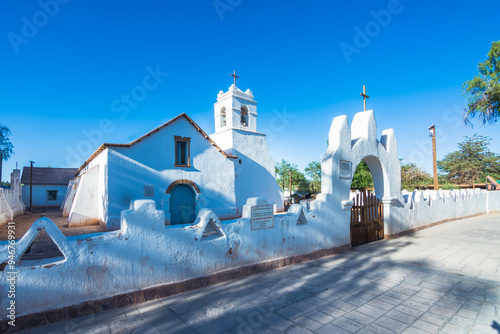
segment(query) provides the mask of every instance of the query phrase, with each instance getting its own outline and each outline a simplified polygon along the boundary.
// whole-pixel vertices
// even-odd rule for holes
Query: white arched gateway
[[[376,121],[372,110],[356,113],[351,128],[345,115],[334,118],[329,134],[329,145],[322,162],[322,193],[317,196],[317,201],[311,203],[311,209],[320,209],[325,216],[331,215],[332,219],[339,220],[335,222],[339,230],[339,234],[345,236],[346,242],[350,233],[350,218],[353,202],[350,195],[350,191],[353,174],[357,166],[361,161],[365,161],[373,176],[376,197],[382,201],[384,208],[383,212],[384,220],[384,234],[390,234],[390,214],[393,203],[400,197],[401,188],[401,168],[397,153],[397,145],[393,129],[383,130],[380,140],[376,138],[377,132]]]

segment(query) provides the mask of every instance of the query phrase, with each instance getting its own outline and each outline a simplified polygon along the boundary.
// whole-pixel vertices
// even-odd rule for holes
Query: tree
[[[291,170],[292,184],[292,193],[294,189],[298,193],[303,195],[309,193],[309,182],[302,173],[298,170],[298,166],[287,161],[283,159],[280,163],[275,163],[275,170],[278,184],[281,186],[282,190],[288,189],[290,180],[290,172]]]
[[[446,179],[453,183],[464,184],[471,184],[485,178],[487,174],[496,174],[500,173],[500,156],[490,151],[488,147],[490,143],[491,138],[475,134],[473,137],[465,137],[464,141],[458,144],[460,150],[447,154],[444,159],[438,162],[438,168],[447,174]]]
[[[311,180],[309,185],[309,189],[310,193],[315,194],[320,193],[321,191],[321,161],[313,161],[308,164],[305,169],[305,173]]]
[[[3,160],[7,161],[11,156],[13,152],[13,146],[9,139],[11,132],[9,128],[1,124],[0,125],[0,180],[1,182]]]
[[[367,164],[363,161],[361,161],[358,165],[355,172],[352,180],[351,187],[352,189],[356,189],[374,187],[374,184],[372,176]]]
[[[401,160],[401,188],[408,190],[413,190],[419,186],[429,184],[433,182],[430,174],[418,167],[417,167],[415,163],[403,163]]]
[[[479,63],[478,68],[480,75],[475,77],[472,80],[464,82],[463,87],[464,96],[468,99],[468,105],[464,111],[464,122],[471,125],[471,119],[477,117],[483,124],[494,123],[500,119],[500,112],[499,108],[500,102],[500,41],[492,42],[492,47],[488,54],[488,58],[486,61]]]

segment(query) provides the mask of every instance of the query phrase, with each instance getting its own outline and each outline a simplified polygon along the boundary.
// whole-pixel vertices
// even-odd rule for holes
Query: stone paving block
[[[329,323],[318,329],[315,333],[320,334],[334,334],[332,333],[339,334],[350,334],[354,332],[349,331],[334,325],[335,324]]]
[[[264,315],[263,320],[263,321],[270,329],[274,329],[280,331],[285,331],[285,330],[293,325],[293,323],[277,314],[273,313],[272,314]]]
[[[401,305],[398,306],[393,309],[395,310],[404,313],[416,318],[420,317],[421,315],[425,313],[425,311],[415,309],[407,306]]]
[[[311,303],[304,301],[306,300],[302,300],[292,304],[293,307],[299,310],[304,313],[308,313],[314,311],[318,308],[317,306]]]
[[[353,305],[357,307],[358,307],[367,303],[369,300],[359,297],[353,294],[344,297],[341,299],[345,302]]]
[[[451,319],[450,323],[456,325],[460,327],[467,328],[471,327],[473,325],[474,321],[473,319],[466,318],[456,315]]]
[[[418,311],[425,312],[430,309],[431,305],[430,305],[427,303],[421,303],[416,301],[412,298],[410,298],[402,303],[401,306],[403,306],[411,308]]]
[[[400,285],[391,289],[392,292],[395,292],[403,295],[410,296],[410,297],[417,293],[420,290],[410,289],[409,289]]]
[[[400,303],[409,298],[410,296],[405,295],[393,290],[391,290],[387,292],[383,295],[393,299],[399,300],[399,304]]]
[[[341,328],[350,333],[354,333],[362,329],[364,326],[356,321],[349,319],[345,317],[341,317],[336,319],[329,323],[340,328]]]
[[[192,311],[200,308],[207,305],[206,303],[201,300],[188,300],[188,301],[171,305],[168,307],[177,314],[181,315],[190,311]],[[157,307],[154,303],[151,305],[155,305],[152,307]],[[138,308],[140,312],[139,305],[138,307]]]
[[[185,323],[172,313],[171,315],[162,317],[150,323],[160,334],[178,333],[183,332],[181,333],[191,334],[189,333],[195,334],[196,331],[186,326]],[[218,330],[213,324],[212,326],[212,330],[211,334],[223,334],[226,329],[222,330]],[[137,333],[146,333],[141,331],[140,331]]]
[[[355,310],[345,314],[344,317],[355,321],[366,326],[367,325],[375,321],[376,319],[363,313],[362,313]]]
[[[367,333],[384,334],[389,334],[396,333],[396,332],[378,325],[374,323],[372,323],[360,331],[360,333],[365,333],[365,330]]]
[[[356,310],[364,314],[375,318],[379,318],[380,317],[386,313],[386,310],[373,306],[369,305],[370,304],[366,304],[356,309]]]
[[[393,305],[377,299],[375,299],[365,304],[371,306],[384,311],[388,311],[396,306]]]
[[[307,302],[312,304],[316,306],[316,307],[320,307],[325,305],[329,303],[329,302],[321,298],[316,295],[304,299],[304,302]]]
[[[319,328],[323,326],[324,324],[318,322],[310,318],[305,316],[300,316],[302,317],[296,318],[293,322],[295,327],[296,326],[297,326],[305,328],[314,332],[315,331]]]
[[[309,313],[305,316],[323,325],[330,322],[336,318],[327,314],[326,313],[313,311]]]
[[[345,312],[347,312],[351,311],[356,308],[356,306],[339,299],[337,299],[326,305],[329,305],[339,309]]]
[[[399,321],[393,319],[386,316],[384,316],[375,321],[375,324],[388,329],[395,332],[400,333],[405,329],[409,326],[408,325]]]
[[[442,333],[453,334],[468,334],[469,332],[467,329],[457,326],[453,324],[448,324],[443,328]]]
[[[286,331],[287,334],[313,334],[313,332],[307,329],[296,326],[294,326]],[[240,334],[239,332],[238,334]]]
[[[346,312],[339,309],[331,305],[326,305],[323,307],[318,308],[318,311],[332,317],[337,318],[343,316]]]
[[[435,306],[443,307],[447,308],[456,312],[457,311],[461,309],[463,305],[460,303],[455,302],[446,300],[444,299],[442,299],[436,303]]]
[[[429,311],[438,315],[443,316],[449,319],[453,317],[455,315],[456,311],[444,307],[438,306],[433,306]]]
[[[483,304],[479,311],[480,313],[491,316],[495,316],[496,314],[496,309],[493,305],[489,304]]]
[[[410,315],[399,311],[395,309],[392,310],[386,313],[386,316],[398,321],[404,323],[408,325],[412,324],[416,319],[416,317]]]
[[[438,300],[435,301],[419,297],[415,295],[416,296],[413,296],[409,299],[406,301],[412,301],[429,306],[430,307],[436,303],[437,303]]]
[[[206,310],[201,308],[196,308],[198,309],[191,310],[182,314],[183,315],[178,315],[180,319],[181,319],[188,325],[194,328],[196,328],[204,326],[208,324],[214,320],[210,318],[206,315]]]
[[[206,324],[199,324],[203,326],[197,328],[198,332],[210,334],[213,332],[224,333],[229,330],[236,327],[241,324],[245,323],[245,319],[240,316],[228,315],[218,319],[215,321],[211,321]]]
[[[472,328],[473,333],[478,334],[498,334],[498,330],[493,328],[492,326],[488,326],[479,324],[477,324]]]
[[[410,327],[408,328],[401,333],[403,334],[428,334],[428,332],[422,330],[414,327]]]
[[[126,316],[130,316],[139,314],[139,311],[135,305],[131,305],[127,306],[122,308],[122,309]]]
[[[400,304],[404,301],[399,299],[398,299],[388,296],[384,294],[374,299],[373,301],[379,301],[395,306]]]
[[[423,320],[418,320],[411,326],[413,327],[429,333],[438,333],[439,329],[442,326],[434,324],[433,324]]]
[[[297,309],[292,306],[288,306],[277,310],[276,313],[277,313],[287,319],[292,320],[301,316],[305,316],[305,312],[302,311]]]
[[[463,308],[473,311],[478,312],[479,312],[482,306],[482,302],[474,300],[468,300],[464,303]]]

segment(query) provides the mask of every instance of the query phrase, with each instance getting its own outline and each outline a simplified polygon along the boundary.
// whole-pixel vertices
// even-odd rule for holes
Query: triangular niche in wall
[[[63,261],[68,257],[64,254],[64,249],[66,241],[66,237],[62,233],[53,221],[45,217],[42,217],[35,222],[24,235],[21,239],[16,242],[16,252],[14,260],[17,266],[36,266],[50,264]]]
[[[60,261],[65,259],[64,255],[59,248],[45,230],[41,229],[42,230],[37,231],[38,233],[35,238],[31,243],[26,250],[22,255],[18,261],[19,265],[23,267],[23,263],[27,263],[28,260],[31,265],[32,261],[39,260],[50,260],[51,263]],[[42,261],[45,263],[46,261]]]
[[[206,225],[202,235],[202,240],[208,240],[213,239],[224,236],[224,235],[212,218],[211,217],[209,221]]]

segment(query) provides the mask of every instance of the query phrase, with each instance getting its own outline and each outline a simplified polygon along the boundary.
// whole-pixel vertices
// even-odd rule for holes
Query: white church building
[[[62,213],[68,217],[68,226],[102,224],[108,231],[120,228],[121,211],[129,209],[131,200],[144,199],[154,199],[157,209],[165,211],[165,224],[192,224],[201,208],[211,208],[221,220],[241,217],[243,205],[249,197],[262,197],[274,206],[275,213],[283,210],[283,194],[275,178],[275,164],[268,152],[266,135],[257,131],[257,104],[250,90],[242,91],[233,84],[227,92],[220,91],[214,105],[215,133],[209,136],[187,115],[183,113],[134,141],[127,144],[102,144],[79,169],[76,178],[70,182]]]

